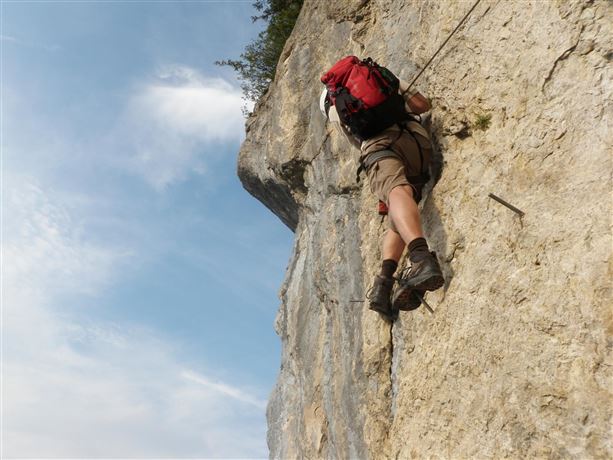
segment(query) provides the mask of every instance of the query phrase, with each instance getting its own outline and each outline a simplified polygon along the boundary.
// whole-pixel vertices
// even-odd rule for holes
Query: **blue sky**
[[[277,295],[290,254],[293,235],[276,217],[243,190],[236,175],[236,154],[244,136],[241,93],[232,70],[213,65],[216,60],[237,56],[263,25],[251,23],[252,2],[19,2],[2,2],[2,307],[2,454],[6,457],[267,457],[264,408],[278,372],[280,344],[272,326],[279,303]]]

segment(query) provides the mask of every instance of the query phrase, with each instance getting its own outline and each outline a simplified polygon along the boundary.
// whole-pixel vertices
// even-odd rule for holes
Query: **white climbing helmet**
[[[330,106],[328,111],[326,114],[326,105],[327,89],[324,88],[321,94],[320,98],[320,102],[319,106],[322,113],[332,122],[340,122],[340,119],[336,110],[335,106]]]

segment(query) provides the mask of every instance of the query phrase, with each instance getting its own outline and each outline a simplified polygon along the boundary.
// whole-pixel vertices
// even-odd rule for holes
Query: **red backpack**
[[[347,56],[336,63],[321,77],[321,81],[326,85],[328,103],[335,106],[341,121],[348,127],[352,134],[363,140],[373,136],[393,125],[411,118],[405,109],[405,103],[403,98],[399,93],[399,80],[393,73],[384,67],[380,66],[370,58],[361,60],[355,56]]]

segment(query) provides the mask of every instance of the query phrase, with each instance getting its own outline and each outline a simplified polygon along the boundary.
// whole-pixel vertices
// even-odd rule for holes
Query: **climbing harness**
[[[411,88],[434,59],[459,28],[460,28],[472,12],[480,2],[482,0],[477,0],[476,2],[460,22],[443,43],[433,55],[427,63],[409,85],[406,90],[403,91],[403,96]]]

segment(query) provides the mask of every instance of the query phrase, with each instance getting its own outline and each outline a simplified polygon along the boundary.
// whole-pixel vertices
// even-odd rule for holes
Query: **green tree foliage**
[[[247,100],[256,101],[265,94],[274,78],[277,64],[285,43],[292,31],[304,0],[257,0],[252,4],[261,15],[252,17],[252,21],[262,20],[268,23],[266,29],[261,32],[255,41],[247,45],[239,60],[230,60],[216,61],[216,65],[231,66],[239,75],[244,96]]]

